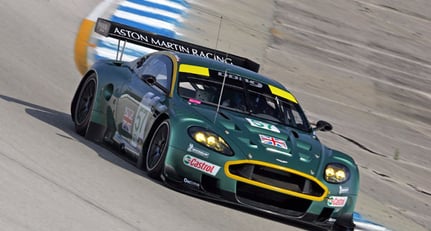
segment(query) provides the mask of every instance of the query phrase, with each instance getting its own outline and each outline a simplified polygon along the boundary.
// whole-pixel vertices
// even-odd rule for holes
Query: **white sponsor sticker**
[[[347,201],[348,197],[340,196],[330,196],[327,200],[327,202],[328,206],[333,207],[344,207]]]
[[[343,188],[340,184],[339,189],[339,194],[344,194],[349,193],[349,187],[347,187]]]
[[[185,155],[183,158],[183,162],[185,165],[198,170],[209,174],[215,176],[218,172],[220,170],[220,166],[218,166],[200,159],[192,156],[190,155]]]
[[[245,119],[249,122],[249,123],[251,126],[263,129],[272,131],[278,133],[280,133],[280,130],[275,126],[271,124],[267,123],[261,121],[248,118]]]
[[[187,151],[201,156],[207,158],[209,157],[209,153],[205,152],[205,151],[195,148],[193,144],[191,143],[189,143],[189,145],[187,149]]]
[[[198,188],[200,187],[200,184],[194,181],[187,179],[189,178],[184,178],[183,181],[184,183],[194,186]]]

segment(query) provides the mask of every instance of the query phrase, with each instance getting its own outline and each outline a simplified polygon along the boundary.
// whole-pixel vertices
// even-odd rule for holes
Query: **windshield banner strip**
[[[296,99],[292,94],[287,91],[276,87],[271,85],[268,85],[271,91],[271,93],[277,96],[279,96],[288,100],[295,103],[298,103]]]
[[[179,70],[179,72],[195,74],[208,77],[210,76],[209,74],[209,70],[207,67],[195,66],[196,65],[181,64]]]

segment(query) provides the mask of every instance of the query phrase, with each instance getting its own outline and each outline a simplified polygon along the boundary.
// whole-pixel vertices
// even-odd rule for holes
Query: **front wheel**
[[[75,113],[73,115],[75,125],[75,129],[78,134],[84,136],[90,123],[91,113],[93,109],[94,100],[96,92],[97,82],[95,74],[93,74],[87,78],[84,83],[78,94],[76,103],[74,111],[71,113]]]
[[[146,156],[146,167],[148,175],[153,178],[157,179],[161,178],[162,171],[164,167],[164,161],[166,157],[167,149],[169,144],[170,130],[170,125],[167,119],[160,124],[158,126],[153,135],[149,144],[148,150]]]

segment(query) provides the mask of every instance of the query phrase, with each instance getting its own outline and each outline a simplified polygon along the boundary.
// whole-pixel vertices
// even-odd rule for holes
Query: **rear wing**
[[[152,33],[147,31],[111,21],[104,19],[98,17],[95,28],[95,32],[106,37],[111,37],[119,40],[117,52],[117,60],[120,60],[123,53],[126,42],[128,42],[150,48],[157,50],[170,50],[200,56],[235,65],[240,66],[258,73],[260,65],[253,61],[246,58],[221,51],[205,47],[179,40]],[[124,41],[122,50],[120,52],[120,41]]]

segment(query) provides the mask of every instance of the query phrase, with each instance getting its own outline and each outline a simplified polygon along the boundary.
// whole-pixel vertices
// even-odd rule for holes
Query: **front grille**
[[[281,214],[295,217],[299,217],[303,215],[308,209],[312,201],[296,197],[291,196],[273,191],[258,187],[248,184],[240,182],[237,182],[237,190],[236,194],[238,202],[245,204],[255,207],[271,211],[277,213]]]
[[[328,192],[327,188],[315,178],[295,170],[264,162],[249,160],[245,160],[241,161],[232,161],[225,163],[228,171],[228,177],[232,178],[242,183],[252,185],[259,188],[263,188],[270,191],[274,191],[278,193],[285,194],[293,197],[297,197],[308,200],[322,201]]]

